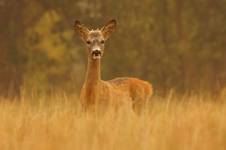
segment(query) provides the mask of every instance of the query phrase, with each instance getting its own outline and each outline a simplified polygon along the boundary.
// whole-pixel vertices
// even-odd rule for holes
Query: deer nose
[[[94,52],[97,53],[95,52],[100,52],[100,50],[99,49],[96,49],[92,51]]]
[[[101,50],[99,49],[93,49],[92,51],[92,55],[97,55],[95,56],[100,55],[101,55]]]
[[[92,56],[95,58],[99,57],[97,58],[101,57],[102,53],[101,55],[101,50],[99,49],[96,49],[92,50]]]
[[[101,54],[101,50],[100,49],[96,49],[92,51],[92,54],[98,55]]]
[[[100,52],[101,51],[100,48],[96,48],[92,49],[92,52]]]

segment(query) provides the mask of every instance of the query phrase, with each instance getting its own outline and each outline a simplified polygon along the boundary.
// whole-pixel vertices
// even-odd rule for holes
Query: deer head
[[[87,51],[88,57],[94,60],[99,59],[103,56],[104,50],[105,41],[109,38],[110,34],[115,31],[116,27],[116,20],[112,20],[110,21],[104,26],[100,29],[91,30],[87,28],[87,27],[83,25],[78,21],[76,19],[75,24],[75,31],[79,34],[81,38],[85,43],[87,47]]]

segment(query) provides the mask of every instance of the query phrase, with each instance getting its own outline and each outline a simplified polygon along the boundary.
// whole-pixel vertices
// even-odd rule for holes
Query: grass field
[[[76,103],[79,100],[75,97],[68,97],[63,95],[50,98],[24,98],[20,103],[16,102],[1,100],[0,105],[0,150],[226,150],[226,102],[221,101],[217,98],[202,95],[178,96],[172,93],[165,97],[154,97],[149,105],[141,115],[137,116],[125,108],[121,109],[117,113],[110,110],[103,115],[87,114],[82,113]]]

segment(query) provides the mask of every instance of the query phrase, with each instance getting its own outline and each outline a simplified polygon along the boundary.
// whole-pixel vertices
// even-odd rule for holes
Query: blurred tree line
[[[175,88],[179,91],[196,90],[200,89],[216,91],[226,84],[226,0],[201,0],[197,1],[193,0],[148,0],[138,1],[122,0],[118,3],[113,0],[93,0],[95,1],[81,0],[76,1],[72,0],[57,1],[55,0],[0,0],[0,96],[19,95],[23,89],[30,91],[35,90],[41,93],[47,93],[53,90],[64,90],[70,92],[78,91],[83,81],[86,63],[85,49],[84,45],[74,32],[73,27],[74,20],[77,19],[90,27],[98,27],[114,17],[118,22],[118,30],[110,39],[107,43],[105,55],[102,61],[102,78],[106,80],[119,76],[133,76],[148,80],[152,83],[156,91],[164,91],[171,88]]]

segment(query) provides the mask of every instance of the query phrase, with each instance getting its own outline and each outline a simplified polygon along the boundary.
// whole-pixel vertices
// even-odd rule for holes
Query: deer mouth
[[[96,50],[92,52],[92,55],[93,59],[100,59],[101,57],[101,51],[97,50]]]

